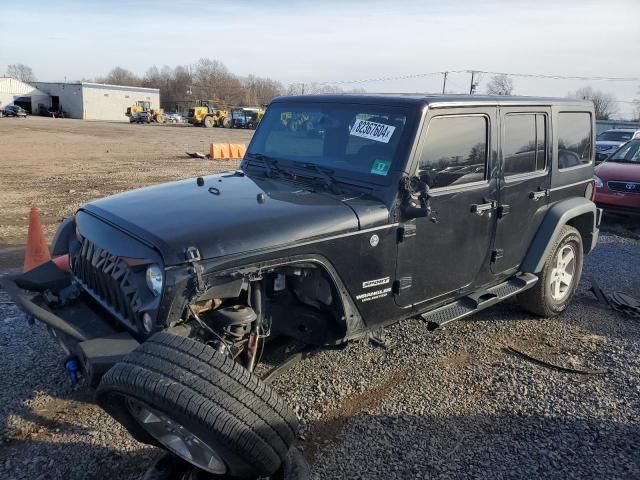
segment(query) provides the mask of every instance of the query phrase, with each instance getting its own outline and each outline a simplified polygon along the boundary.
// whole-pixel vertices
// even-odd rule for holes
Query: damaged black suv
[[[286,96],[273,101],[254,135],[239,170],[140,189],[91,202],[61,224],[52,246],[53,255],[69,257],[69,273],[49,263],[19,276],[4,277],[1,282],[22,309],[46,324],[65,350],[71,372],[77,364],[86,384],[97,387],[97,402],[141,441],[164,447],[206,472],[246,478],[273,475],[281,466],[296,436],[297,418],[267,383],[292,357],[282,356],[269,370],[260,365],[264,352],[290,341],[298,358],[308,348],[338,345],[405,318],[422,316],[428,330],[459,319],[513,296],[530,312],[547,317],[563,313],[573,296],[582,271],[583,257],[596,245],[600,215],[593,201],[594,114],[591,102],[539,98],[401,95]]]

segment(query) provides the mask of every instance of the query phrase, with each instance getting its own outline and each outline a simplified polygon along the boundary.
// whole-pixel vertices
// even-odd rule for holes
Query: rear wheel
[[[97,390],[97,402],[111,415],[126,427],[136,440],[165,448],[186,461],[209,473],[248,478],[271,475],[280,467],[294,441],[297,428],[297,419],[281,398],[267,385],[237,363],[208,346],[194,340],[160,332],[148,340],[117,364],[103,378]]]
[[[547,258],[542,270],[538,275],[539,280],[535,285],[518,296],[519,303],[526,311],[545,317],[552,317],[564,312],[573,297],[581,276],[583,264],[583,246],[580,234],[575,228],[564,225]]]
[[[231,128],[232,124],[232,120],[226,117],[223,117],[221,121],[221,123],[222,127],[227,128]]]
[[[213,117],[209,116],[206,116],[203,122],[203,126],[207,128],[210,128],[214,126],[214,121]]]

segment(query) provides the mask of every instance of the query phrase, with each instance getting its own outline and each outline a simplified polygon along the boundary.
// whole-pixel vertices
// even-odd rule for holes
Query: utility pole
[[[302,83],[301,86],[301,94],[304,95],[305,93],[305,83]]]
[[[469,94],[472,95],[474,92],[475,88],[474,83],[474,79],[475,71],[471,71],[471,77]]]
[[[446,70],[444,73],[443,71],[443,83],[442,94],[445,94],[446,85],[448,73]]]

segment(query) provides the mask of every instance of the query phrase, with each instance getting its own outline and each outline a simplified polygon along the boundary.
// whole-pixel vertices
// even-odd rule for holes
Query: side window
[[[504,176],[536,172],[544,170],[546,166],[546,119],[544,114],[517,114],[507,114],[505,118],[504,133],[502,145],[502,150],[504,162]]]
[[[488,129],[488,118],[480,115],[437,116],[430,120],[424,145],[419,164],[419,176],[432,188],[437,188],[464,184],[484,180],[486,169]]]
[[[557,130],[558,140],[558,167],[561,169],[590,164],[591,160],[592,140],[592,128],[591,115],[586,112],[560,112],[558,116],[558,126]]]

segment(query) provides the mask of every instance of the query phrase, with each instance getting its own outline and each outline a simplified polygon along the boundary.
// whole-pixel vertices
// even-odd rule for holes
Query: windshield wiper
[[[337,186],[337,180],[332,176],[333,170],[321,168],[317,164],[310,162],[301,162],[295,161],[292,163],[296,166],[306,169],[310,169],[319,174],[321,180],[325,187],[329,189],[332,193],[336,194],[340,194],[341,192]]]
[[[247,156],[262,162],[265,167],[268,177],[271,178],[273,177],[273,173],[275,172],[281,175],[287,175],[293,177],[291,173],[287,172],[281,168],[278,164],[278,160],[260,153],[247,153]]]

